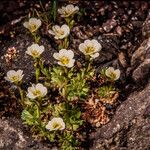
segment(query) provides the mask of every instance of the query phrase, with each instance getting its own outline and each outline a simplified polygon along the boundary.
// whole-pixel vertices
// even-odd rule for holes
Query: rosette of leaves
[[[71,100],[80,99],[84,99],[87,95],[89,91],[89,88],[86,82],[86,79],[83,77],[85,77],[82,72],[81,73],[77,73],[77,76],[71,79],[69,84],[67,86],[67,99],[71,101]]]
[[[33,107],[29,109],[24,109],[22,113],[22,116],[21,117],[24,122],[24,124],[31,125],[39,125],[40,120],[39,119],[38,110],[37,112],[36,104],[35,106],[31,106]]]
[[[67,79],[67,78],[71,78],[73,74],[73,69],[72,69],[67,73],[65,73],[64,68],[60,66],[56,66],[58,67],[53,67],[52,71],[51,72],[51,83],[54,84],[52,85],[61,89],[64,85],[65,84],[68,82]]]
[[[68,104],[67,106],[66,104],[66,109],[64,113],[64,120],[66,120],[66,126],[68,126],[68,129],[75,131],[83,124],[83,121],[81,119],[81,113],[80,109],[76,106],[76,107],[73,106]]]
[[[40,58],[39,63],[40,70],[43,76],[44,75],[45,76],[45,80],[51,80],[51,68],[49,67],[45,67],[46,65],[45,66],[45,61],[41,59]]]
[[[60,136],[59,139],[59,143],[63,143],[61,145],[61,149],[64,150],[76,150],[78,145],[78,141],[77,140],[71,131],[67,131],[65,132],[64,132],[63,136]]]
[[[84,99],[87,95],[89,91],[89,88],[86,82],[86,79],[93,75],[93,71],[86,72],[86,71],[87,70],[83,69],[78,73],[75,72],[74,68],[70,69],[67,73],[67,70],[65,73],[65,69],[62,67],[55,67],[52,69],[51,76],[51,81],[54,87],[55,87],[59,88],[60,94],[66,98],[70,101],[78,99]]]
[[[105,85],[101,87],[99,87],[98,92],[99,98],[100,96],[100,101],[104,102],[102,103],[107,103],[112,104],[116,101],[119,95],[118,91],[117,91],[113,85]]]

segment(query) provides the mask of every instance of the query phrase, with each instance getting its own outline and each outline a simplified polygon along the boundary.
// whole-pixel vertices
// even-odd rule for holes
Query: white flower
[[[31,98],[29,99],[34,99],[38,97],[44,97],[47,93],[47,88],[40,83],[39,83],[35,85],[33,83],[32,87],[29,87],[28,90],[27,97]]]
[[[24,22],[23,24],[25,28],[29,29],[30,32],[35,32],[41,25],[42,24],[40,19],[32,18],[30,18],[28,22]]]
[[[46,126],[46,130],[47,129],[51,131],[56,130],[61,130],[65,129],[65,124],[62,118],[53,118],[51,121],[50,120]]]
[[[56,25],[52,27],[52,30],[48,30],[49,33],[53,35],[55,35],[55,37],[53,38],[58,39],[62,39],[66,37],[70,34],[70,30],[69,26],[68,26],[65,24],[61,26],[61,27],[57,25]]]
[[[40,46],[37,44],[32,44],[32,45],[28,47],[26,52],[27,54],[32,56],[33,58],[37,58],[42,54],[44,50],[44,46]]]
[[[59,65],[68,67],[69,68],[70,68],[74,65],[75,59],[73,59],[74,55],[73,51],[71,50],[62,49],[58,52],[60,53],[54,53],[53,56],[56,60],[60,60],[58,62]]]
[[[8,81],[18,83],[20,81],[21,81],[24,75],[23,76],[23,71],[22,70],[14,71],[16,70],[11,70],[7,72],[7,76],[4,78]]]
[[[118,69],[115,70],[113,67],[109,67],[105,72],[106,76],[113,80],[118,80],[120,77],[120,70]]]
[[[73,15],[79,11],[79,9],[76,5],[74,8],[74,5],[70,4],[65,7],[60,8],[62,9],[58,9],[58,13],[62,16],[60,17],[71,17],[69,16]]]
[[[79,46],[79,50],[85,55],[88,55],[92,57],[93,58],[95,58],[99,56],[99,53],[98,53],[102,48],[101,44],[96,40],[92,39],[94,40],[85,40],[83,44],[82,42]]]

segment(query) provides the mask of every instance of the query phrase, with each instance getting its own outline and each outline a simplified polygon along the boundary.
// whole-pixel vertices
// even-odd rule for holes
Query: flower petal
[[[96,53],[90,56],[93,58],[95,58],[99,56],[99,53]]]
[[[54,53],[53,56],[55,59],[59,60],[60,56],[59,58],[59,53]]]
[[[67,65],[65,65],[69,68],[73,67],[74,65],[75,59],[71,59]]]
[[[28,22],[24,22],[23,25],[25,28],[29,28],[29,23]]]
[[[120,70],[118,69],[115,70],[116,78],[115,80],[118,80],[120,77]]]
[[[60,57],[65,55],[67,52],[67,50],[66,49],[62,49],[59,51]]]
[[[70,33],[70,29],[68,25],[65,24],[61,26],[61,28],[64,32],[65,31],[66,34],[68,35]]]
[[[74,52],[72,50],[68,50],[66,54],[71,60],[74,56]]]
[[[59,60],[57,63],[61,66],[67,66],[63,64],[62,64]]]
[[[49,29],[48,32],[50,34],[55,35],[54,31]]]

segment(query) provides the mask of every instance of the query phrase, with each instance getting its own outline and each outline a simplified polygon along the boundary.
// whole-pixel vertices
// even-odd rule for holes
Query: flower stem
[[[34,33],[32,33],[35,43],[38,43],[40,39],[40,38],[35,31]]]
[[[19,94],[20,92],[21,102],[22,106],[24,106],[24,101],[23,90],[19,87],[21,86],[18,86]]]
[[[38,83],[39,77],[39,69],[40,68],[36,67],[36,83]]]
[[[64,40],[64,48],[67,49],[69,45],[69,41],[67,36]]]
[[[69,45],[69,40],[67,36],[65,39],[61,41],[61,43],[58,47],[58,49],[67,49]]]
[[[38,59],[36,57],[35,62],[35,66],[34,64],[35,68],[35,73],[36,79],[36,83],[38,83],[40,72],[40,70],[38,66]]]
[[[66,97],[67,89],[68,78],[67,77],[68,73],[68,69],[65,67],[63,67],[64,71],[64,76],[66,77],[62,87],[62,96],[65,98]]]
[[[40,111],[39,104],[37,104],[37,113],[39,119],[40,117]],[[36,101],[36,103],[37,103],[37,102]]]
[[[90,71],[91,65],[91,61],[88,61],[86,72]]]
[[[73,17],[69,17],[64,20],[67,22],[67,23],[70,29],[71,30],[74,25],[75,21],[74,23]]]
[[[40,119],[40,114],[41,116],[40,111],[40,102],[37,100],[34,101],[36,106],[37,106],[37,118]]]

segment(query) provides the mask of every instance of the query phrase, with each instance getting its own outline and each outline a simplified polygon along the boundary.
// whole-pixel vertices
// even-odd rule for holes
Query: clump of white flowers
[[[84,55],[89,56],[92,58],[95,58],[99,56],[99,53],[98,53],[102,48],[101,44],[96,40],[94,39],[92,40],[85,40],[83,44],[82,42],[79,46],[79,49]]]
[[[41,25],[42,23],[40,19],[34,18],[30,18],[28,22],[24,22],[23,24],[25,28],[26,28],[32,33],[36,31]]]
[[[59,118],[54,118],[50,121],[48,123],[46,126],[46,129],[50,130],[48,131],[60,130],[64,130],[65,128],[65,124],[63,120],[64,119],[57,117]]]
[[[52,27],[52,30],[48,30],[49,33],[55,36],[53,37],[56,39],[63,39],[67,37],[70,33],[70,29],[69,26],[68,26],[65,24],[61,26],[56,25]]]
[[[65,7],[61,7],[63,8],[58,9],[58,13],[62,16],[60,17],[64,17],[64,18],[72,16],[79,11],[79,7],[75,6],[71,4],[70,4]]]
[[[109,67],[105,72],[106,76],[113,80],[118,80],[120,77],[120,70],[118,69],[115,70],[113,67]]]
[[[41,57],[39,56],[43,53],[44,49],[44,46],[40,46],[37,44],[32,44],[32,45],[28,47],[26,53],[34,58],[36,58]]]
[[[58,52],[60,53],[54,53],[53,56],[57,61],[58,59],[58,64],[62,66],[66,66],[66,67],[70,68],[74,65],[75,59],[73,59],[74,55],[73,51],[71,50],[62,49]]]
[[[33,58],[33,64],[35,72],[35,85],[33,82],[25,92],[25,90],[22,85],[23,71],[21,70],[16,71],[12,70],[8,71],[5,79],[13,83],[20,93],[20,101],[23,107],[22,118],[25,124],[31,126],[32,131],[36,131],[37,137],[50,140],[50,142],[56,142],[61,149],[77,149],[81,147],[78,136],[73,136],[81,133],[85,123],[89,123],[93,126],[97,127],[108,122],[108,115],[106,111],[105,103],[112,104],[116,101],[119,92],[114,88],[115,80],[118,80],[120,76],[120,70],[112,67],[102,69],[102,71],[98,74],[94,65],[93,59],[98,57],[102,47],[98,40],[92,39],[88,39],[80,44],[77,51],[70,50],[73,42],[70,33],[75,23],[74,16],[79,11],[79,7],[70,4],[65,7],[58,9],[58,12],[65,22],[62,26],[56,25],[52,26],[48,31],[54,38],[56,42],[54,43],[58,46],[58,50],[53,55],[55,61],[58,65],[52,62],[53,65],[48,64],[41,56],[45,49],[43,45],[38,45],[41,43],[40,36],[37,31],[42,24],[41,20],[36,18],[31,18],[22,25],[29,30],[34,39],[34,43],[28,46],[25,53]],[[81,61],[75,60],[75,54],[82,52],[85,56],[86,63]],[[52,10],[51,15],[53,14],[54,21],[56,17],[56,0],[52,4]],[[101,80],[96,89],[92,87],[90,83],[97,82],[97,77]],[[45,23],[44,26],[48,26],[50,21],[46,20],[48,16],[40,16]],[[83,100],[87,100],[86,105],[81,105]],[[93,96],[98,98],[94,99],[93,100]]]
[[[28,97],[31,99],[40,98],[46,96],[47,92],[47,88],[40,83],[36,84],[37,85],[33,84],[30,88],[29,86],[27,96]]]
[[[24,75],[23,76],[23,71],[22,70],[14,71],[16,70],[11,70],[7,72],[7,76],[5,78],[6,80],[12,82],[13,83],[17,83],[21,81]]]

